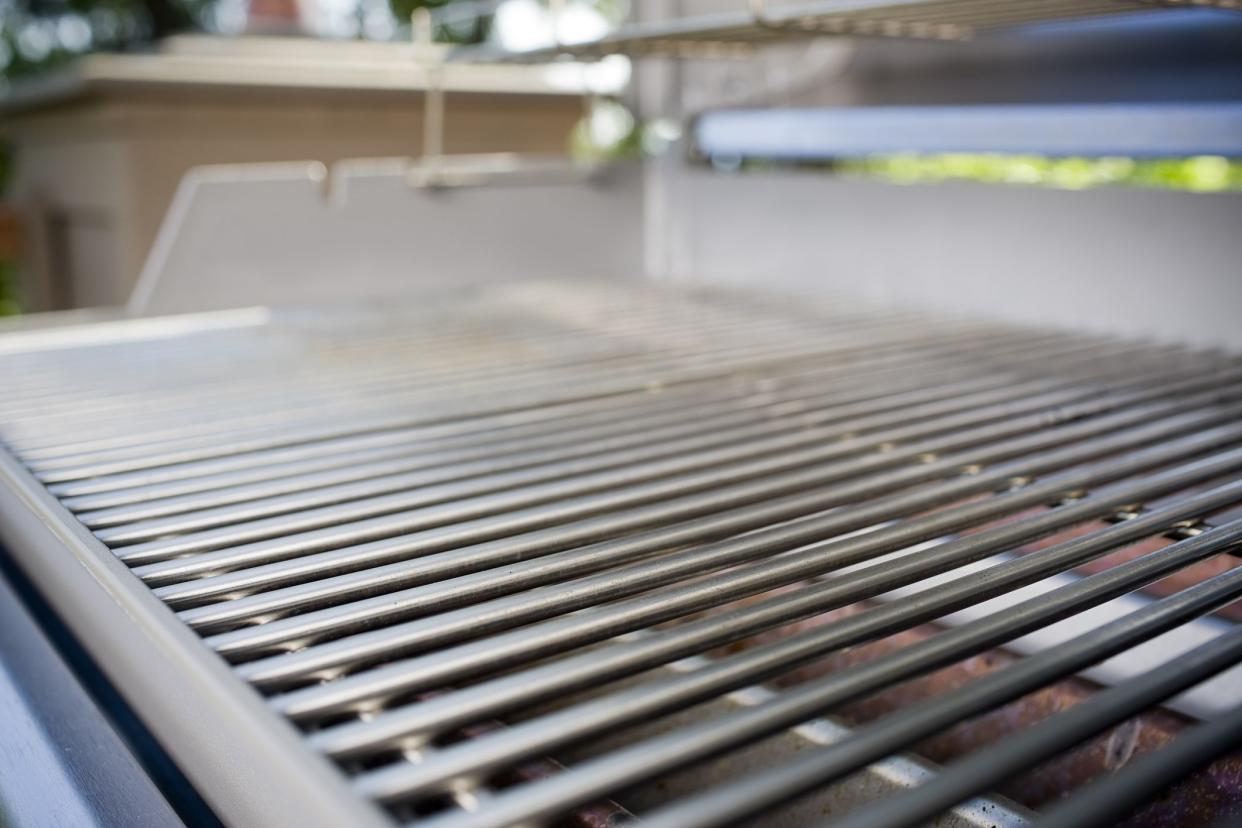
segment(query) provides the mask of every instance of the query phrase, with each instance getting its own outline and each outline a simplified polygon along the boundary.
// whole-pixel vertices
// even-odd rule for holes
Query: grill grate
[[[9,393],[0,403],[0,433],[10,452],[146,589],[302,735],[304,748],[334,761],[359,799],[382,804],[391,819],[440,826],[507,826],[574,817],[587,825],[636,815],[656,826],[718,825],[774,814],[796,825],[831,815],[854,827],[916,825],[945,812],[951,825],[1016,824],[1047,801],[1015,781],[1072,756],[1076,745],[1117,738],[1143,714],[1165,704],[1176,736],[1185,715],[1220,719],[1222,728],[1194,727],[1162,751],[1140,738],[1124,757],[1061,784],[1060,794],[1133,759],[1133,767],[1058,807],[1049,824],[1104,824],[1144,807],[1144,825],[1173,818],[1214,758],[1235,769],[1242,636],[1233,625],[1242,576],[1231,553],[1242,547],[1242,360],[1217,353],[899,313],[846,312],[826,303],[627,286],[543,283],[432,298],[416,308],[296,312],[105,326],[83,346],[80,331],[0,342]],[[918,757],[937,735],[1023,703],[1078,676],[1094,680],[1072,708],[980,737],[935,768]],[[867,704],[983,657],[1004,665],[864,715]],[[1242,812],[1242,787],[1217,789],[1214,817]],[[1143,779],[1143,795],[1113,796],[1124,779]],[[1173,782],[1183,794],[1147,804]]]

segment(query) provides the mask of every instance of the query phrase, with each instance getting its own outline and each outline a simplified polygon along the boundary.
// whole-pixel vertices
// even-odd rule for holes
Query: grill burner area
[[[298,733],[284,770],[331,761],[361,815],[440,828],[542,824],[696,826],[731,824],[956,825],[1207,825],[1242,814],[1242,633],[1235,627],[1242,577],[1242,359],[1214,352],[908,313],[861,312],[843,303],[635,285],[551,282],[482,288],[430,297],[406,307],[258,311],[140,320],[0,337],[0,368],[10,391],[0,402],[8,496],[35,488],[51,496],[43,517],[83,536],[82,549],[124,565],[122,588],[159,599],[158,623],[196,634],[192,655],[226,665],[237,688]],[[19,563],[61,554],[11,543]],[[95,629],[99,642],[137,641],[135,631]],[[135,673],[117,679],[122,692],[154,679]]]

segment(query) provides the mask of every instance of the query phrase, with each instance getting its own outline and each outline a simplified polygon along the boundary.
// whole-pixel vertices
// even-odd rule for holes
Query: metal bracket
[[[423,66],[426,79],[423,107],[422,145],[419,157],[412,162],[406,176],[410,187],[425,189],[448,188],[494,184],[530,184],[569,183],[594,180],[602,164],[577,162],[567,156],[562,158],[503,153],[447,155],[444,140],[446,115],[445,58],[434,47],[434,19],[430,9],[422,6],[411,14],[411,25],[417,58]],[[589,112],[592,96],[584,78],[583,89],[583,112]],[[550,0],[554,17],[564,5],[563,0]],[[553,39],[559,44],[554,26]]]
[[[444,154],[443,147],[445,113],[444,62],[434,51],[434,25],[430,10],[424,6],[413,11],[411,18],[412,35],[416,45],[416,54],[424,70],[426,81],[423,103],[422,144],[419,166],[427,181],[435,182],[438,178]]]

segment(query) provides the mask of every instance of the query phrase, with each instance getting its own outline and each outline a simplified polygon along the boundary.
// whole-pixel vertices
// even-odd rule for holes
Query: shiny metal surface
[[[296,762],[323,763],[361,813],[436,825],[517,825],[584,817],[601,800],[661,825],[708,825],[759,818],[804,825],[821,812],[867,825],[913,824],[939,814],[945,825],[1022,824],[1027,809],[992,793],[1009,776],[1212,678],[1242,698],[1232,627],[1209,623],[1202,646],[1084,703],[1083,708],[968,756],[942,773],[916,756],[922,739],[1184,626],[1242,596],[1242,578],[1231,562],[1242,541],[1242,361],[1229,354],[767,297],[633,285],[527,283],[430,297],[422,306],[276,312],[239,324],[0,351],[13,391],[0,405],[0,435],[29,487],[47,497],[169,627],[281,732],[296,733]],[[827,719],[859,700],[1062,622],[1208,561],[1220,572],[947,694],[857,727]],[[1012,594],[1015,600],[909,646],[824,675],[805,672],[826,659]],[[1179,779],[1195,762],[1155,752],[1153,777]],[[1020,590],[1069,573],[1070,580],[1032,599]],[[1196,758],[1209,749],[1194,737],[1181,752]],[[1111,565],[1085,578],[1071,573],[1101,560]],[[841,609],[852,614],[822,626],[809,623]]]
[[[734,10],[647,23],[627,24],[601,38],[583,42],[559,43],[529,50],[501,51],[493,47],[470,47],[459,50],[456,56],[473,60],[544,61],[560,57],[595,60],[614,54],[690,58],[735,58],[748,56],[759,46],[829,36],[896,38],[950,41],[969,39],[980,34],[1032,24],[1138,12],[1186,5],[1180,0],[919,0],[814,0],[792,3],[751,0]],[[1195,0],[1194,5],[1230,9],[1238,7],[1233,0]]]
[[[32,616],[6,576],[0,570],[0,704],[4,725],[0,730],[0,813],[9,828],[35,828],[52,825],[70,825],[90,828],[181,828],[184,824]]]

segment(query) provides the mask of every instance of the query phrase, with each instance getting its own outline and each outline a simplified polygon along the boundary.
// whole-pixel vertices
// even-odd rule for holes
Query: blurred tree
[[[63,64],[75,56],[90,51],[117,51],[138,48],[177,32],[218,30],[215,12],[218,0],[0,0],[0,82],[39,73]],[[441,22],[436,37],[457,42],[477,42],[486,37],[492,3],[478,0],[386,0],[397,24],[390,28],[394,36],[405,36],[412,11],[424,7],[436,9],[451,5],[461,6],[462,14],[445,10],[437,15]],[[364,3],[358,1],[360,15]]]
[[[6,78],[14,78],[41,72],[59,65],[83,52],[129,49],[178,32],[205,29],[206,15],[215,0],[0,0],[0,73]]]
[[[475,0],[388,0],[389,6],[397,20],[404,22],[409,21],[414,11],[421,8],[440,10],[436,16],[440,23],[436,32],[436,40],[461,43],[478,43],[486,38],[491,16],[489,12],[497,3]],[[461,11],[444,10],[445,6],[457,6]]]

